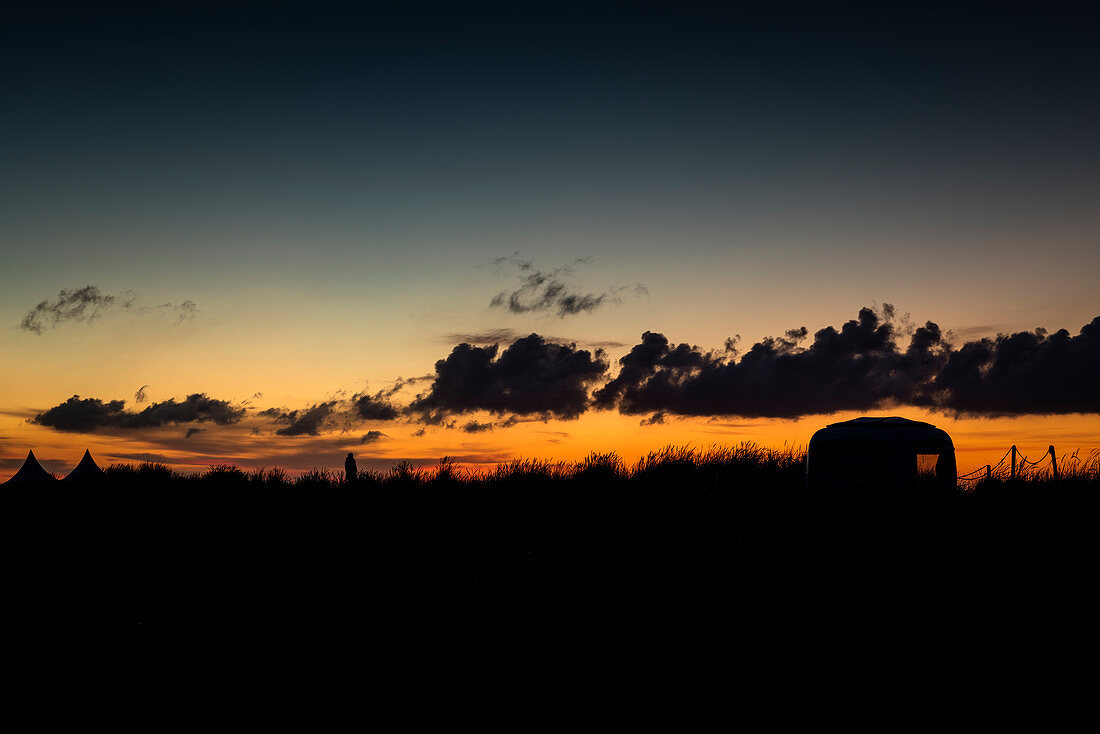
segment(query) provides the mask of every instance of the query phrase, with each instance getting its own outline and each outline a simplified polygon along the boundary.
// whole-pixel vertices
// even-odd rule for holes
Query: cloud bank
[[[927,407],[947,413],[981,416],[1029,414],[1100,413],[1100,316],[1072,337],[1065,329],[1049,335],[1042,329],[967,342],[956,349],[936,323],[928,322],[906,334],[899,333],[891,306],[885,305],[880,314],[867,307],[838,330],[830,326],[816,331],[808,347],[800,346],[809,333],[805,327],[790,330],[782,337],[770,337],[752,345],[738,361],[729,341],[725,353],[707,352],[683,343],[673,346],[662,333],[645,332],[640,343],[619,360],[619,374],[594,393],[594,405],[600,409],[616,409],[625,414],[653,414],[652,423],[669,415],[792,418],[805,415],[909,405]]]
[[[82,399],[76,394],[64,402],[36,415],[30,422],[60,431],[86,433],[106,428],[115,429],[135,429],[152,428],[173,424],[212,422],[218,425],[229,425],[239,422],[244,415],[245,410],[226,401],[211,398],[202,393],[189,394],[183,402],[178,402],[173,399],[152,404],[139,412],[126,410],[124,400],[103,401],[95,398]]]
[[[962,414],[981,415],[1100,413],[1100,317],[1096,317],[1073,337],[1065,328],[1048,335],[1043,328],[969,342],[948,354],[933,378],[924,386],[917,403],[942,408]]]
[[[878,311],[865,307],[838,329],[830,325],[810,334],[805,326],[757,342],[739,355],[732,338],[721,349],[709,351],[683,343],[675,344],[662,334],[648,331],[618,362],[618,372],[612,378],[605,354],[547,340],[536,333],[520,338],[505,347],[458,344],[447,357],[436,362],[434,375],[397,381],[388,389],[317,403],[304,409],[270,408],[255,413],[278,427],[274,435],[285,437],[318,436],[335,428],[346,432],[360,422],[404,420],[472,433],[510,428],[522,420],[575,419],[591,410],[614,410],[626,415],[642,415],[641,426],[661,424],[676,416],[788,418],[845,411],[871,411],[912,405],[954,415],[995,416],[1034,414],[1100,413],[1100,316],[1073,335],[1064,329],[1049,334],[1043,328],[968,341],[956,346],[934,321],[915,328],[899,327],[893,308],[886,304]],[[65,432],[154,428],[166,425],[209,423],[224,426],[240,423],[248,408],[195,392],[182,401],[169,400],[148,405],[140,411],[126,409],[125,401],[73,397],[30,418],[32,423]],[[405,406],[394,402],[396,393],[422,381],[431,383]],[[460,423],[455,416],[481,411],[503,418],[495,423],[471,419]],[[363,444],[379,440],[386,435],[374,429],[361,436]],[[189,428],[185,437],[195,436],[199,429]]]

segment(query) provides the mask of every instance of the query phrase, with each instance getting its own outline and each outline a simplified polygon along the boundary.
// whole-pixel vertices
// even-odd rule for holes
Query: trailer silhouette
[[[922,491],[932,492],[953,489],[957,481],[955,451],[950,435],[928,423],[897,417],[863,417],[831,424],[813,434],[807,452],[807,486],[812,495],[857,495],[891,493],[903,494]]]

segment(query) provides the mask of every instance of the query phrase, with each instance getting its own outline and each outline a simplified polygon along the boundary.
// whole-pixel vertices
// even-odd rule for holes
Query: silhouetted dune
[[[711,678],[738,670],[762,691],[844,689],[855,679],[897,695],[900,681],[926,681],[916,663],[944,665],[936,679],[970,686],[1022,685],[1022,654],[1054,644],[1086,648],[1098,609],[1092,590],[1099,550],[1093,522],[1100,504],[1100,476],[1094,464],[1061,481],[980,481],[971,491],[840,504],[808,500],[802,454],[744,446],[702,452],[671,446],[628,467],[615,454],[594,454],[573,465],[521,459],[474,477],[447,459],[431,471],[402,462],[386,473],[361,471],[353,483],[323,468],[292,480],[280,469],[245,471],[223,464],[191,478],[156,463],[115,466],[82,482],[8,488],[0,494],[0,571],[7,585],[2,615],[9,633],[34,628],[92,634],[133,631],[159,635],[257,634],[279,643],[331,638],[339,650],[358,648],[372,665],[413,674],[446,658],[473,667],[504,659],[535,682],[596,674],[580,660],[603,659],[600,670]],[[895,671],[887,682],[865,669],[838,680],[838,671],[865,664]],[[951,669],[947,656],[984,655],[966,670]]]
[[[911,621],[949,604],[957,615],[1079,615],[1094,608],[1084,589],[1093,572],[1096,540],[1091,528],[1100,479],[1083,477],[1056,482],[989,482],[955,495],[833,507],[807,501],[801,455],[745,447],[702,452],[670,447],[626,468],[616,455],[593,455],[573,466],[518,460],[482,477],[466,476],[449,460],[432,472],[401,464],[386,474],[360,472],[358,481],[345,484],[337,473],[318,469],[291,482],[283,471],[216,466],[200,477],[180,477],[162,465],[114,466],[79,483],[10,489],[0,497],[5,528],[3,565],[14,582],[8,613],[95,627],[258,629],[285,625],[356,624],[360,614],[388,613],[397,618],[426,609],[522,604],[542,611],[584,603],[596,614],[715,614],[727,625],[762,624],[805,614],[841,622],[852,611],[879,621],[892,614]]]

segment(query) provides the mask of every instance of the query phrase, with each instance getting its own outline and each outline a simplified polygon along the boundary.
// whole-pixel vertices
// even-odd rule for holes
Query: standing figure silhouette
[[[357,476],[357,468],[356,461],[353,454],[349,452],[345,460],[345,475],[347,483],[355,480]]]

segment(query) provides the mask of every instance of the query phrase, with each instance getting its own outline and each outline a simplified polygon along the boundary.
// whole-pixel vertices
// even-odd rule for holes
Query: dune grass
[[[398,461],[387,471],[359,470],[354,484],[360,486],[419,486],[436,484],[469,485],[539,481],[569,482],[667,480],[675,478],[705,475],[722,479],[752,476],[801,476],[805,470],[805,451],[800,447],[769,448],[750,441],[734,445],[712,445],[704,448],[671,444],[642,456],[630,465],[616,452],[593,452],[578,461],[556,461],[551,459],[517,458],[488,469],[472,469],[461,466],[456,458],[444,456],[435,467],[424,467],[407,460]],[[211,465],[205,472],[189,475],[178,473],[163,463],[145,462],[138,464],[113,464],[107,470],[107,476],[120,478],[171,479],[275,487],[332,488],[348,484],[342,471],[316,467],[295,477],[280,467],[245,470],[231,464]],[[1100,482],[1100,448],[1084,454],[1079,450],[1058,458],[1058,480],[1064,482]],[[1015,479],[1019,482],[1048,484],[1056,480],[1048,457],[1036,462],[1020,460]],[[980,472],[959,482],[960,490],[971,491],[986,485],[998,485],[1010,479],[1010,468],[1003,461],[987,478]]]
[[[0,493],[0,569],[8,580],[8,605],[25,623],[178,630],[265,630],[279,637],[287,630],[360,629],[383,610],[395,630],[405,624],[412,639],[465,608],[463,623],[496,625],[508,617],[542,632],[572,617],[591,632],[588,620],[603,609],[614,625],[635,624],[631,636],[696,627],[702,614],[712,614],[711,633],[742,629],[751,638],[780,639],[826,613],[829,631],[878,615],[896,629],[921,629],[931,620],[1002,619],[1015,630],[1042,613],[1065,628],[1100,613],[1091,599],[1098,545],[1092,527],[1100,496],[1096,454],[1066,461],[1058,483],[1035,471],[1016,483],[994,478],[957,493],[845,506],[807,501],[802,450],[745,443],[732,446],[667,446],[628,463],[615,453],[593,453],[573,463],[522,458],[473,472],[448,456],[429,468],[402,460],[386,471],[361,471],[352,483],[339,472],[319,467],[294,478],[283,469],[218,465],[188,476],[156,463],[111,466],[100,481]]]

